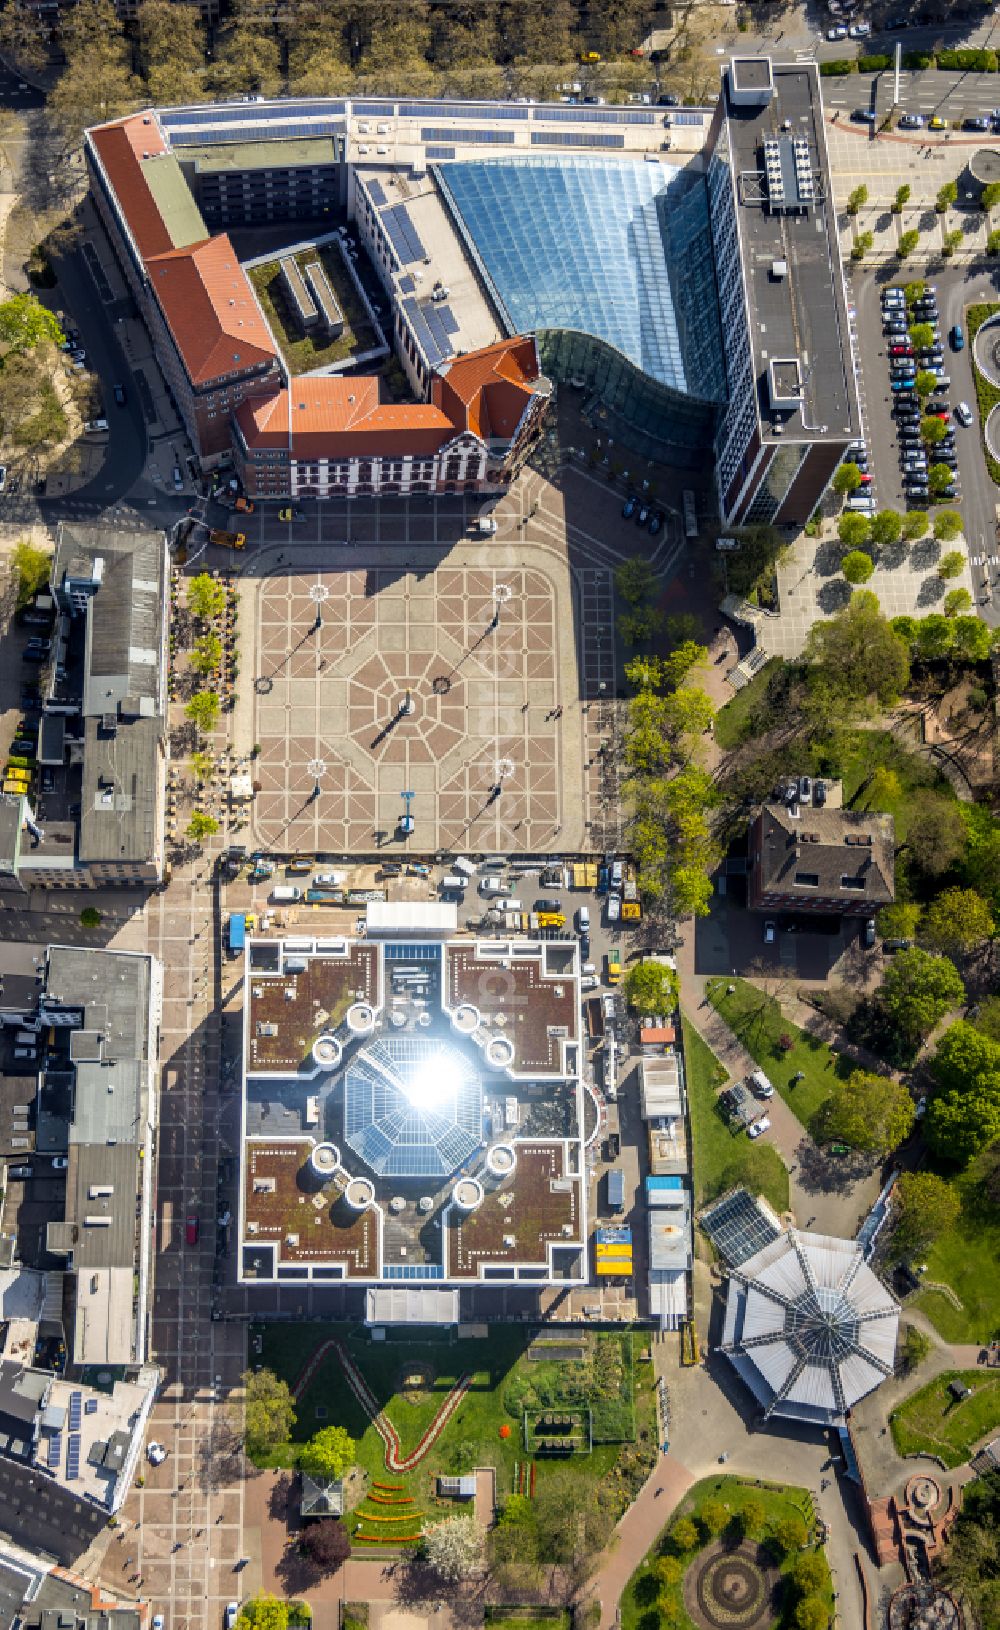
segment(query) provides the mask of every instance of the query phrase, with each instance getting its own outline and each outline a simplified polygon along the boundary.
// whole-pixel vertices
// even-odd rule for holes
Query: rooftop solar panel
[[[654,125],[659,116],[650,109],[615,110],[574,106],[564,107],[537,107],[532,110],[534,123],[556,123],[626,125]]]
[[[704,113],[681,110],[670,115],[672,124],[676,125],[699,126],[703,125],[706,117]]]
[[[450,307],[445,304],[437,308],[440,321],[446,333],[455,334],[459,332],[460,325]]]
[[[624,147],[624,135],[619,133],[564,132],[563,131],[531,131],[531,143],[535,146],[553,146],[619,149]]]
[[[76,1480],[79,1474],[81,1443],[80,1434],[70,1433],[68,1440],[66,1470],[66,1481]]]
[[[79,1431],[81,1421],[82,1393],[78,1391],[70,1393],[69,1404],[69,1431],[74,1432]]]
[[[47,1466],[51,1469],[57,1468],[61,1460],[62,1438],[61,1433],[55,1432],[49,1439],[47,1445]]]
[[[95,1398],[89,1398],[85,1401],[84,1408],[84,1413],[88,1415],[92,1415],[96,1413],[98,1409],[98,1400]]]
[[[509,144],[512,138],[509,132],[503,129],[476,128],[457,125],[453,127],[421,127],[420,137],[423,142],[450,141],[467,144]]]
[[[380,182],[376,179],[372,179],[367,182],[367,188],[373,203],[380,209],[387,203],[386,195]]]
[[[355,116],[382,117],[392,117],[395,112],[395,103],[389,102],[352,102],[352,112]]]
[[[413,297],[403,300],[403,309],[409,321],[413,334],[424,353],[430,366],[435,366],[442,358],[435,338],[424,319],[421,309]]]
[[[380,216],[399,259],[404,264],[409,264],[426,259],[426,252],[405,205],[400,204],[382,210]]]
[[[455,158],[456,150],[454,147],[437,145],[428,145],[426,149],[426,155],[428,159],[441,160],[450,160]]]

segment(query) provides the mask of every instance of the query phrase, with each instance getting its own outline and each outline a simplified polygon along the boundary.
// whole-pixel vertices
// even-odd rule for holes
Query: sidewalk
[[[630,1578],[667,1523],[671,1514],[696,1479],[693,1473],[677,1458],[668,1454],[661,1457],[654,1471],[638,1496],[617,1525],[614,1540],[605,1555],[603,1566],[588,1587],[588,1594],[601,1605],[600,1630],[611,1630],[619,1621],[618,1605]]]

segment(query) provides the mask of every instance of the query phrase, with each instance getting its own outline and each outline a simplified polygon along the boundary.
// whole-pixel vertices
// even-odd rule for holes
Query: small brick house
[[[866,917],[894,900],[894,823],[890,815],[874,812],[853,812],[774,803],[763,806],[751,823],[748,850],[748,903],[751,909]]]

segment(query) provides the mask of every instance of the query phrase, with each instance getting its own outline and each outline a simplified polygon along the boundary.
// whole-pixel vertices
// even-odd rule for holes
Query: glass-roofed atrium
[[[345,1090],[345,1141],[378,1176],[444,1178],[483,1144],[483,1085],[473,1062],[456,1048],[433,1037],[402,1035],[382,1037],[366,1045],[347,1067]]]
[[[573,330],[596,337],[619,350],[646,375],[673,390],[709,403],[723,400],[725,389],[718,305],[704,178],[665,164],[559,154],[462,161],[439,166],[434,173],[484,268],[496,302],[507,315],[512,331]]]

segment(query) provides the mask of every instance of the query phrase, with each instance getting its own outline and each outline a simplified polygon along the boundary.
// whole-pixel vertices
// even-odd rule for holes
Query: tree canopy
[[[296,1416],[291,1394],[286,1382],[280,1379],[268,1367],[255,1371],[248,1371],[243,1374],[245,1438],[248,1454],[265,1453],[287,1442],[295,1425]]]
[[[421,1543],[421,1553],[424,1561],[443,1583],[456,1584],[470,1577],[481,1568],[485,1553],[485,1534],[472,1516],[452,1516],[428,1529]]]
[[[934,1239],[954,1226],[961,1211],[961,1200],[954,1187],[935,1174],[928,1172],[906,1172],[899,1177],[893,1194],[894,1212],[893,1249],[902,1256],[926,1249]]]
[[[314,1435],[299,1453],[299,1465],[301,1470],[316,1480],[329,1481],[339,1480],[356,1459],[356,1443],[344,1427],[333,1425],[322,1429]]]
[[[858,1149],[874,1154],[884,1154],[901,1142],[911,1130],[914,1118],[913,1100],[906,1088],[888,1076],[878,1075],[859,1070],[853,1072],[846,1082],[834,1084],[821,1112],[822,1135],[829,1141],[842,1141]]]
[[[859,585],[868,581],[874,573],[874,564],[870,556],[862,550],[855,550],[847,553],[841,563],[841,568],[846,581],[853,585]]]
[[[930,1146],[941,1155],[962,1165],[1000,1136],[1000,1044],[966,1021],[958,1021],[945,1032],[936,1049],[931,1069],[940,1090],[931,1100],[925,1120],[925,1135]]]
[[[17,608],[23,608],[40,591],[48,585],[52,563],[52,555],[49,550],[33,544],[24,538],[16,543],[11,555],[11,564],[17,583]]]
[[[995,931],[994,919],[988,904],[975,890],[954,888],[944,891],[933,900],[925,914],[920,936],[929,948],[952,955],[973,949],[992,937]]]
[[[913,1046],[933,1029],[949,1010],[962,1002],[965,994],[964,984],[954,964],[946,957],[930,954],[917,946],[896,953],[876,995],[877,1005],[895,1026],[906,1043]]]
[[[909,680],[909,658],[906,644],[881,614],[877,597],[866,590],[853,595],[846,608],[833,617],[813,624],[806,639],[805,656],[809,666],[808,680],[815,707],[828,718],[843,716],[874,702],[883,707],[894,706]]]
[[[631,1008],[645,1013],[670,1014],[676,1006],[678,994],[678,981],[676,973],[662,962],[645,960],[631,966],[625,978],[624,989],[626,1001]]]
[[[64,337],[58,321],[31,293],[14,294],[0,302],[0,341],[8,350],[20,353],[32,350],[45,343],[60,344]]]
[[[964,852],[967,840],[966,828],[960,804],[952,795],[922,788],[912,795],[909,803],[906,827],[906,846],[915,864],[928,877],[940,876],[951,868]]]
[[[347,1530],[338,1518],[326,1517],[304,1526],[298,1544],[299,1552],[323,1573],[334,1572],[351,1555],[351,1542]]]

